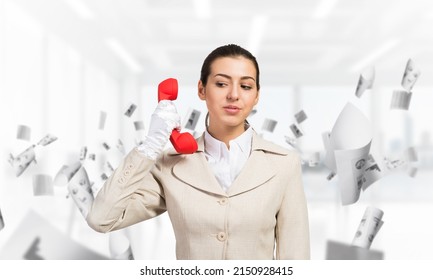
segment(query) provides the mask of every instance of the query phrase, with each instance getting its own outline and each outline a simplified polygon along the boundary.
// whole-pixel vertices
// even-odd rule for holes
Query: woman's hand
[[[180,129],[180,117],[174,104],[173,101],[167,100],[161,100],[158,104],[154,112],[151,117],[151,120],[148,133],[145,139],[142,144],[137,147],[138,151],[140,152],[149,158],[155,160],[163,150],[168,141],[173,129]]]

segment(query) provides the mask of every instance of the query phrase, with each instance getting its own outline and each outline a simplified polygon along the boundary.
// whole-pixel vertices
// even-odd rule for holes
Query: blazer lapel
[[[238,176],[230,187],[228,193],[229,196],[234,196],[239,194],[253,189],[263,184],[272,178],[276,173],[273,168],[269,168],[272,166],[268,159],[263,151],[257,151],[252,151],[250,156],[245,165]]]
[[[218,195],[227,196],[227,195],[222,189],[215,176],[209,166],[205,157],[204,152],[204,139],[203,135],[197,139],[198,145],[198,149],[195,153],[190,155],[186,155],[184,159],[180,161],[173,166],[173,173],[177,178],[185,183],[190,185],[195,188],[200,189],[206,192],[213,193]]]
[[[287,155],[287,150],[263,139],[254,132],[252,142],[252,150],[251,154],[242,170],[229,189],[228,194],[230,196],[234,196],[253,189],[262,185],[276,175],[276,171],[272,166],[272,162],[268,159],[267,154],[268,153]]]
[[[207,162],[204,153],[204,134],[197,139],[198,145],[198,151],[191,155],[186,155],[184,159],[175,164],[173,168],[173,174],[180,180],[190,185],[195,188],[211,193],[224,196],[233,196],[253,189],[269,181],[276,173],[272,166],[272,162],[268,159],[266,154],[270,153],[283,155],[287,155],[287,150],[268,141],[266,141],[254,132],[252,140],[252,150],[251,154],[242,170],[230,187],[228,193],[225,193],[215,177]],[[175,153],[171,156],[181,156]]]

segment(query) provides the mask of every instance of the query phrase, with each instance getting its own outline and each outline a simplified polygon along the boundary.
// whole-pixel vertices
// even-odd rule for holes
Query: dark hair
[[[259,67],[256,58],[247,50],[237,45],[233,44],[229,44],[227,45],[221,46],[212,51],[205,59],[202,66],[201,70],[200,79],[205,87],[206,86],[208,78],[210,74],[211,70],[211,65],[216,59],[224,57],[234,57],[241,56],[252,61],[255,67],[256,71],[256,85],[258,90],[260,89],[259,76]]]

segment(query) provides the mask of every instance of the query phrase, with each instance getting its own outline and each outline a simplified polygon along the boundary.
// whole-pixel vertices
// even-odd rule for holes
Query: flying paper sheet
[[[339,242],[328,240],[326,248],[326,260],[380,260],[384,259],[384,252],[377,250],[371,250],[353,246]]]
[[[285,138],[286,143],[288,144],[297,150],[299,150],[299,148],[297,144],[297,140],[294,138],[288,136],[284,136]]]
[[[72,197],[80,212],[85,219],[91,206],[94,200],[91,183],[90,182],[86,171],[84,167],[81,167],[72,178],[68,184],[68,190]]]
[[[326,179],[329,181],[333,179],[335,176],[337,174],[331,171],[327,176]]]
[[[136,131],[140,130],[144,130],[145,126],[144,128],[144,123],[141,121],[134,121],[134,126]]]
[[[316,152],[314,153],[309,157],[308,164],[311,167],[313,167],[318,165],[320,160],[320,152]]]
[[[377,208],[373,207],[367,207],[365,211],[352,243],[352,245],[366,249],[369,249],[375,237],[382,226],[384,222],[382,220],[383,215],[383,211]]]
[[[193,109],[190,108],[187,113],[186,116],[186,118],[184,122],[185,124],[184,126],[186,129],[193,130],[191,131],[195,130],[197,124],[201,113],[200,111]]]
[[[362,180],[360,181],[367,165],[366,165],[369,154],[372,138],[371,125],[369,121],[360,110],[350,103],[347,103],[338,117],[330,134],[322,134],[327,152],[325,159],[325,165],[332,171],[338,175],[338,184],[343,205],[355,203],[359,199],[360,191],[362,187]]]
[[[35,146],[36,145],[32,145],[20,154],[18,156],[14,157],[10,155],[9,162],[15,170],[15,173],[18,178],[28,167],[31,163],[31,162],[35,162],[36,164],[34,148]]]
[[[83,146],[80,151],[80,161],[82,161],[86,159],[87,153],[87,147],[85,146]]]
[[[126,153],[126,151],[123,143],[119,138],[118,141],[116,145],[116,148],[120,151],[122,155],[125,155]]]
[[[77,162],[71,165],[72,166],[64,165],[63,165],[56,175],[54,179],[54,184],[58,186],[62,186],[67,184],[77,172],[81,167],[81,162],[77,161]]]
[[[412,89],[414,85],[421,73],[420,69],[416,67],[412,59],[409,59],[406,65],[401,84],[406,91],[411,92]]]
[[[103,111],[100,111],[99,123],[98,127],[100,130],[104,130],[106,120],[107,116],[107,113]]]
[[[302,110],[301,111],[295,114],[295,118],[297,123],[299,124],[306,120],[307,118],[307,117],[306,113]]]
[[[50,134],[48,134],[40,140],[37,144],[38,145],[45,146],[52,143],[53,142],[57,140],[57,137]]]
[[[294,124],[293,124],[289,126],[291,127],[290,128],[292,132],[296,138],[301,138],[299,137],[303,136],[303,133],[298,125]]]
[[[357,178],[357,182],[359,189],[360,187],[364,191],[372,184],[380,179],[386,175],[387,175],[386,169],[383,164],[383,162],[376,162],[374,158],[371,154],[369,154],[366,160],[364,172]]]
[[[42,174],[34,174],[33,177],[33,194],[36,196],[50,195],[54,195],[53,182],[52,177],[48,175]]]
[[[1,212],[1,208],[0,210],[0,231],[4,228],[5,224],[4,225],[4,220]]]
[[[402,154],[399,158],[392,159],[388,157],[384,157],[383,161],[383,165],[385,170],[388,173],[399,171],[401,171],[410,164],[415,162],[419,160],[418,159],[417,153],[414,147],[408,147]]]
[[[262,126],[262,130],[267,131],[271,133],[273,132],[278,122],[275,120],[269,119],[265,119]]]
[[[371,68],[368,68],[360,75],[355,94],[358,98],[362,96],[362,95],[367,89],[371,89],[373,85],[375,76],[375,72],[374,67],[369,67]]]
[[[127,117],[131,117],[135,110],[136,110],[137,106],[135,104],[131,104],[125,113],[125,114]]]
[[[17,130],[17,139],[28,141],[30,141],[31,133],[31,128],[27,126],[23,125],[18,125]]]
[[[394,90],[393,93],[391,101],[391,105],[390,108],[393,109],[397,109],[408,110],[410,104],[412,93],[413,92],[408,92],[404,90]]]

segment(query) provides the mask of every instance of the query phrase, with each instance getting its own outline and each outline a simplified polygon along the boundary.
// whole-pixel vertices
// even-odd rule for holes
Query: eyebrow
[[[224,77],[228,79],[232,79],[232,77],[226,74],[220,73],[216,74],[215,73],[214,77],[219,76],[220,76]],[[255,79],[253,77],[249,76],[243,76],[242,75],[241,80],[250,79],[252,79],[255,83]]]

